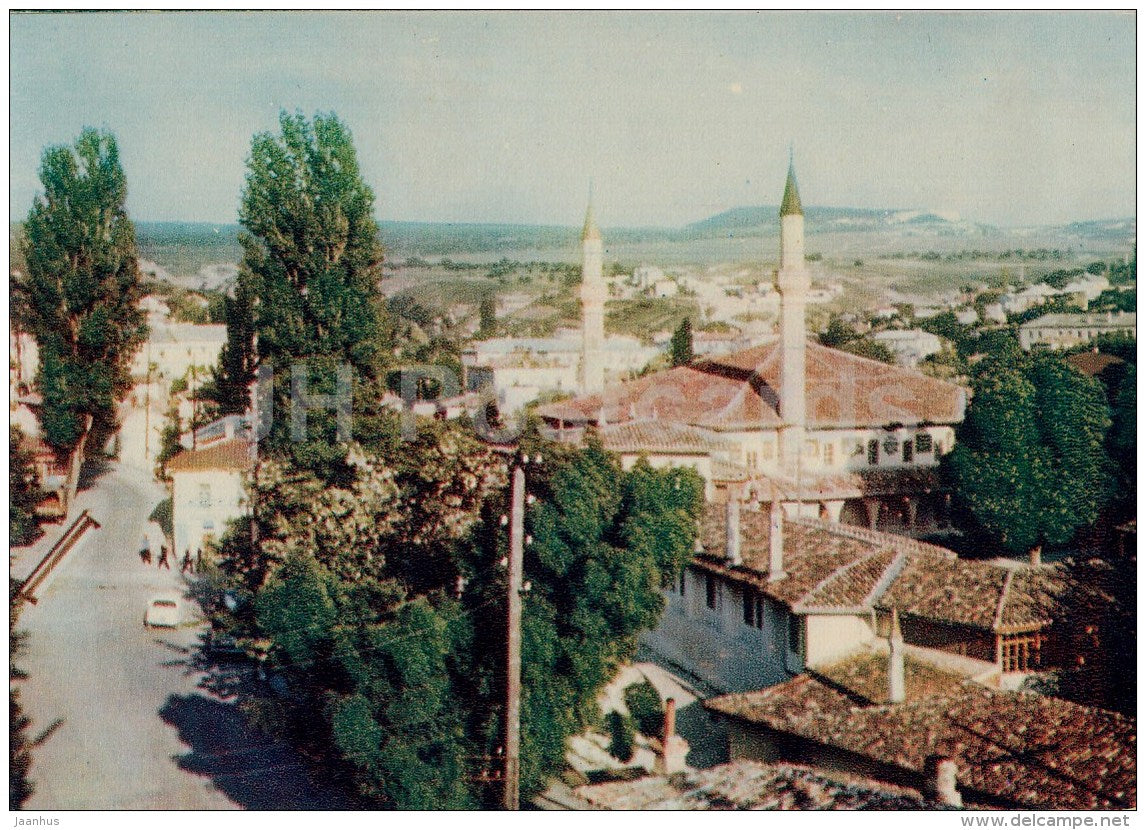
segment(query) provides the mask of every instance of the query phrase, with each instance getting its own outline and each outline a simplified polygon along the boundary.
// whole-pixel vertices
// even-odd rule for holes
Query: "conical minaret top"
[[[780,211],[781,217],[792,215],[803,215],[794,169],[794,159],[790,153],[790,161],[788,173]]]

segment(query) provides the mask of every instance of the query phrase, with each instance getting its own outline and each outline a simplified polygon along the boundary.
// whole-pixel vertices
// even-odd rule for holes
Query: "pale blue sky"
[[[153,13],[14,15],[10,18],[10,210],[22,219],[38,189],[38,156],[46,145],[70,142],[86,124],[115,132],[129,181],[129,210],[136,220],[234,221],[252,133],[275,128],[279,110],[335,111],[352,128],[366,181],[375,189],[380,219],[577,223],[593,178],[598,214],[604,225],[679,225],[740,205],[778,203],[792,141],[805,205],[954,210],[974,221],[1025,225],[1135,214],[1135,36],[1133,14],[569,13]]]

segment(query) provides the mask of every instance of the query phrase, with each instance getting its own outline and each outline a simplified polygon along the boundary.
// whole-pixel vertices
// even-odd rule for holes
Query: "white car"
[[[144,618],[144,627],[177,627],[181,621],[181,611],[180,598],[173,596],[161,596],[152,599],[148,604]]]

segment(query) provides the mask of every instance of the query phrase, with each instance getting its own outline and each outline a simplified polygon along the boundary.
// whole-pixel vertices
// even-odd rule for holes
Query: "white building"
[[[679,293],[679,285],[675,280],[669,279],[661,279],[652,284],[652,293],[654,297],[663,298],[676,297]]]
[[[1016,314],[1021,313],[1033,307],[1041,305],[1050,299],[1061,294],[1058,290],[1044,283],[1036,283],[1016,293],[1011,293],[1003,296],[1000,301],[1001,307],[1006,314]]]
[[[1034,345],[1044,345],[1050,348],[1066,348],[1090,341],[1101,335],[1125,334],[1136,339],[1136,312],[1113,312],[1085,313],[1050,313],[1023,324],[1019,328],[1019,341],[1023,349],[1029,351]]]
[[[878,332],[872,335],[872,339],[886,346],[895,356],[900,365],[915,367],[927,356],[938,353],[941,349],[941,341],[937,335],[918,329],[891,329]]]
[[[168,322],[157,314],[149,317],[150,336],[135,355],[131,370],[133,376],[141,380],[149,376],[148,366],[154,363],[155,371],[151,373],[151,378],[169,381],[185,376],[193,366],[197,372],[205,372],[218,363],[220,353],[227,340],[226,326],[221,324],[208,324],[204,325]]]
[[[222,434],[199,444],[197,449],[181,451],[166,464],[172,481],[174,556],[180,558],[189,551],[193,556],[211,540],[218,540],[227,529],[227,523],[248,513],[243,478],[252,467],[252,444],[244,434],[235,432],[235,421],[227,421]]]

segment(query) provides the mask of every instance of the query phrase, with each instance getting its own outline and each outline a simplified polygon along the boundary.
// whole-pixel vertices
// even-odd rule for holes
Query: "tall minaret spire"
[[[581,293],[583,334],[582,355],[582,391],[586,394],[600,393],[604,387],[604,307],[606,291],[602,273],[603,248],[602,239],[593,214],[593,190],[590,182],[590,195],[582,235],[582,278]]]
[[[810,277],[805,264],[804,241],[804,218],[796,181],[793,160],[791,156],[780,212],[781,231],[780,246],[780,267],[776,276],[776,286],[781,296],[780,315],[780,416],[783,423],[780,446],[781,466],[792,475],[799,470],[799,455],[802,451],[806,412],[805,346],[806,342],[805,317],[806,296],[810,286]]]

